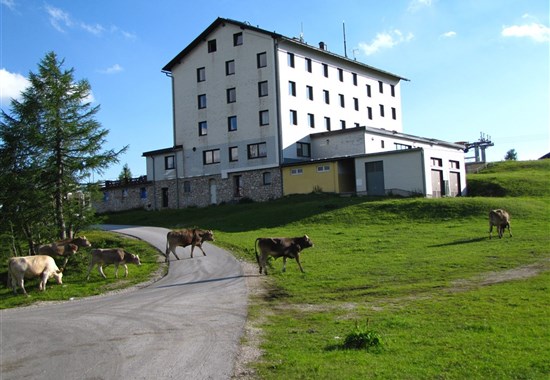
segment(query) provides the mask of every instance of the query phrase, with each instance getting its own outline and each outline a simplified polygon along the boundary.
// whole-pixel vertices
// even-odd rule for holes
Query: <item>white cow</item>
[[[8,286],[12,286],[14,294],[17,294],[17,285],[22,289],[24,294],[28,295],[24,287],[24,279],[38,277],[40,278],[39,291],[45,291],[47,282],[49,278],[54,277],[58,284],[62,284],[62,270],[59,270],[53,258],[46,255],[37,255],[33,256],[13,257],[8,260]]]

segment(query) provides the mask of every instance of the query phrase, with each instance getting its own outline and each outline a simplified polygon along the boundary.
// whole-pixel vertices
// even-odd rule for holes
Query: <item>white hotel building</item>
[[[295,193],[306,193],[315,190],[369,195],[400,194],[420,194],[427,196],[459,195],[465,192],[464,154],[462,145],[403,134],[400,84],[405,78],[332,53],[321,43],[316,46],[244,23],[219,17],[162,69],[172,80],[173,106],[173,147],[143,153],[147,163],[147,179],[150,185],[149,196],[153,208],[199,206],[248,198],[260,201]]]

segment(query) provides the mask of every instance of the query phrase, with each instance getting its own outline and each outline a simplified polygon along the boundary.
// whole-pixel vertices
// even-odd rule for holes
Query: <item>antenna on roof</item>
[[[302,42],[303,44],[304,40],[303,26],[303,22],[301,22],[301,26],[300,39],[299,37],[300,42]]]
[[[345,26],[345,21],[343,21],[343,31],[344,45],[344,49],[345,57],[348,58],[347,53],[346,37]]]

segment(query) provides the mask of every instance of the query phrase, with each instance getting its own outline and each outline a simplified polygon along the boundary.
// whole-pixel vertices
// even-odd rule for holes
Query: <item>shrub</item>
[[[381,337],[379,333],[373,330],[369,329],[367,320],[367,327],[364,329],[359,326],[357,322],[354,331],[347,335],[342,346],[346,349],[364,349],[368,350],[371,348],[380,348],[382,345],[382,341]]]

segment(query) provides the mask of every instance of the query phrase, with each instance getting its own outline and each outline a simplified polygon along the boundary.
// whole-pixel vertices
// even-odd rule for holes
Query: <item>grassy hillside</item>
[[[477,174],[468,175],[468,192],[470,196],[509,196],[513,197],[520,196],[550,196],[550,159],[545,160],[527,161],[505,161],[487,164],[489,165]]]

